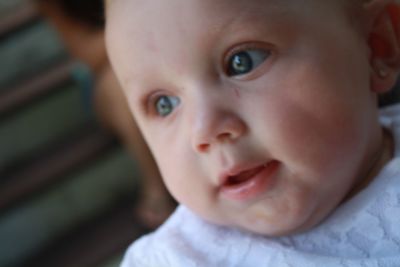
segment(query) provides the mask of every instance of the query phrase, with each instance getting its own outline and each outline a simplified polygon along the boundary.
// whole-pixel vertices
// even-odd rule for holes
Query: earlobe
[[[389,76],[390,72],[390,71],[387,67],[381,60],[377,59],[372,63],[373,65],[374,70],[375,68],[376,73],[379,77],[381,79],[385,79]]]
[[[377,58],[372,60],[371,65],[371,90],[378,94],[380,93],[384,93],[390,90],[394,85],[396,81],[397,73],[380,59]]]
[[[371,89],[377,93],[382,93],[391,89],[395,84],[400,67],[400,8],[398,4],[391,3],[387,5],[387,1],[383,1],[375,0],[366,5],[365,9],[370,9],[368,13],[374,15],[371,19],[371,27],[369,33],[369,45],[371,53],[370,57],[371,69],[371,79],[372,85]]]

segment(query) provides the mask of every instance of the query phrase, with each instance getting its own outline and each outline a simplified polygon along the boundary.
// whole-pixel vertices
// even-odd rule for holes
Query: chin
[[[252,227],[250,230],[248,227],[247,231],[265,236],[274,237],[278,237],[287,236],[292,234],[297,233],[297,231],[292,229],[284,229],[280,227],[267,227],[261,228],[263,227],[255,228]]]
[[[288,216],[284,216],[278,220],[273,223],[264,221],[264,223],[261,218],[257,221],[252,221],[251,223],[247,222],[247,224],[239,228],[241,228],[254,233],[266,236],[274,237],[278,237],[287,236],[304,232],[315,226],[319,222],[315,223],[313,222],[310,217],[292,218],[292,219]]]
[[[283,225],[273,225],[264,223],[260,222],[262,223],[255,223],[244,225],[237,225],[234,227],[241,229],[241,230],[253,233],[265,236],[274,237],[286,236],[296,232],[297,231],[292,228],[294,227],[283,227]]]

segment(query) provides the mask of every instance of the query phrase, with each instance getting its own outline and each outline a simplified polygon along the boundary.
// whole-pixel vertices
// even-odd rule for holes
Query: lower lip
[[[244,201],[252,199],[267,191],[268,189],[272,187],[274,174],[276,173],[280,164],[278,161],[271,161],[263,168],[252,177],[246,181],[237,185],[225,186],[222,187],[221,190],[222,195],[227,198],[238,201]]]

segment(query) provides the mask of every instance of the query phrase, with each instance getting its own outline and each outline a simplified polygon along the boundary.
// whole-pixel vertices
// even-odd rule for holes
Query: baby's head
[[[112,0],[107,9],[107,39],[110,57],[127,97],[131,109],[155,157],[167,186],[177,200],[207,220],[218,224],[233,226],[268,235],[281,235],[305,230],[317,224],[345,199],[352,190],[365,181],[385,163],[383,156],[388,148],[384,146],[382,130],[378,122],[377,94],[389,90],[395,82],[399,65],[399,18],[397,8],[390,1],[373,0],[368,3],[360,0],[153,0]]]

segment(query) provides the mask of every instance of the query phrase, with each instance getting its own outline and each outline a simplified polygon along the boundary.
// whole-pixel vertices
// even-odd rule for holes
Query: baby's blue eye
[[[163,117],[164,117],[170,114],[176,106],[178,106],[180,102],[179,98],[173,96],[161,95],[163,96],[158,97],[155,103],[155,107],[157,114]]]
[[[228,76],[237,76],[246,74],[250,72],[264,62],[266,58],[270,55],[271,52],[260,49],[247,49],[249,50],[244,50],[232,55],[228,60],[227,71]]]

